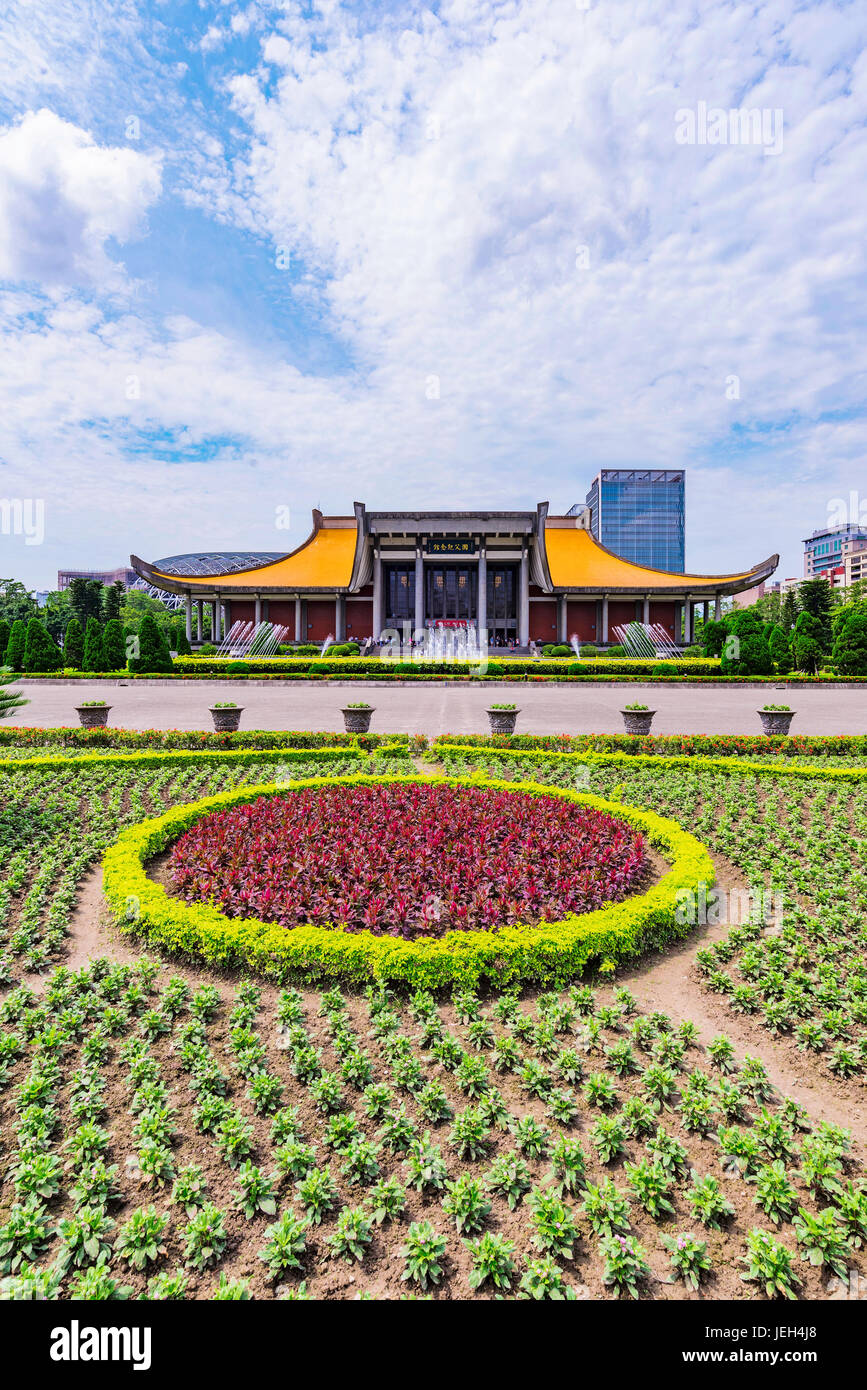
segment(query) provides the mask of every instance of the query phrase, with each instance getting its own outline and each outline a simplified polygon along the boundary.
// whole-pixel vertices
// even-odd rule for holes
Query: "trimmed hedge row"
[[[309,751],[302,749],[285,748],[268,750],[251,749],[198,751],[194,750],[146,751],[128,753],[85,753],[78,757],[37,756],[25,759],[0,759],[0,773],[13,773],[33,770],[56,770],[74,768],[92,768],[115,764],[132,768],[188,765],[192,759],[198,765],[214,762],[224,762],[244,767],[310,761]],[[356,746],[318,748],[315,753],[315,762],[330,762],[339,760],[368,759],[373,756]],[[405,759],[409,756],[407,745],[391,744],[376,750],[378,756]]]
[[[646,754],[666,756],[677,755],[704,757],[717,755],[731,757],[759,754],[778,754],[784,757],[815,756],[867,756],[867,735],[808,736],[804,735],[771,736],[761,735],[651,735],[603,734],[570,735],[564,734],[538,735],[524,734],[504,735],[446,734],[433,739],[431,746],[434,751],[441,745],[455,744],[492,749],[539,750],[562,752],[623,752],[631,755]]]
[[[670,766],[683,770],[695,766],[695,756],[585,752],[575,753],[544,750],[494,749],[454,743],[440,745],[438,752],[444,765],[449,766],[451,759],[457,764],[484,762],[493,752],[498,758],[519,761],[525,766],[536,767],[558,762],[590,764],[652,767],[656,770]],[[736,772],[740,777],[747,774],[797,777],[809,780],[818,778],[859,780],[867,778],[867,767],[819,767],[788,764],[783,760],[773,764],[745,763],[736,758],[701,758],[701,766],[727,772]]]
[[[420,736],[369,733],[360,735],[337,732],[246,730],[231,733],[173,730],[129,730],[111,727],[88,729],[77,726],[54,728],[4,726],[0,723],[0,746],[31,747],[55,746],[88,748],[131,749],[188,749],[195,750],[291,748],[312,749],[355,746],[372,750],[385,745],[406,744]]]
[[[478,663],[393,660],[376,657],[328,659],[285,658],[249,659],[178,657],[174,663],[174,670],[181,674],[199,674],[265,675],[282,674],[327,677],[363,676],[368,679],[388,679],[427,675],[478,675]],[[583,661],[508,659],[488,658],[486,678],[543,676],[648,675],[662,663],[652,660],[606,658]],[[676,675],[710,675],[720,673],[719,658],[691,658],[663,663]]]
[[[284,786],[271,784],[240,788],[182,806],[123,831],[104,859],[104,891],[119,924],[150,944],[218,968],[250,970],[278,979],[327,977],[357,984],[374,979],[424,987],[475,986],[484,979],[499,987],[523,981],[564,984],[595,964],[610,973],[618,960],[636,957],[689,932],[690,926],[676,921],[679,894],[714,882],[714,865],[706,849],[673,821],[617,803],[564,789],[486,779],[354,775],[337,779],[309,778]],[[333,785],[336,780],[348,785],[394,784],[435,781],[560,798],[612,814],[635,825],[671,863],[669,871],[648,892],[596,911],[552,923],[503,927],[496,931],[453,931],[440,938],[405,939],[305,925],[290,929],[253,919],[230,918],[210,905],[182,903],[147,876],[145,865],[205,814],[296,789]]]

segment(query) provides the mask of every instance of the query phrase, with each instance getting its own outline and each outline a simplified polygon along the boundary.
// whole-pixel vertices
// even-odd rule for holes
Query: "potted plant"
[[[766,736],[783,735],[788,735],[791,722],[795,714],[789,705],[776,705],[768,704],[758,711],[761,720],[763,732]]]
[[[238,730],[243,707],[238,706],[235,702],[217,702],[208,710],[211,714],[215,732],[234,732]]]
[[[350,703],[341,709],[344,719],[345,731],[348,733],[359,734],[368,732],[375,708],[366,702],[359,701]]]
[[[111,706],[104,700],[93,700],[83,702],[75,707],[82,727],[88,728],[106,727]]]
[[[510,734],[514,733],[517,717],[520,712],[519,708],[513,703],[494,703],[488,707],[486,711],[489,719],[491,734]]]
[[[626,705],[620,712],[623,718],[626,733],[633,735],[645,735],[650,733],[651,725],[656,711],[643,704],[634,703]]]

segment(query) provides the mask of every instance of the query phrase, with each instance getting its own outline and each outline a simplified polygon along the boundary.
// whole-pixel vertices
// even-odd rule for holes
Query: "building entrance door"
[[[424,568],[425,586],[425,619],[429,625],[439,620],[459,620],[475,622],[478,610],[478,571],[476,566],[442,565],[426,563]]]
[[[487,626],[491,645],[507,644],[510,639],[517,639],[517,593],[518,587],[516,566],[495,567],[489,563],[487,570]]]

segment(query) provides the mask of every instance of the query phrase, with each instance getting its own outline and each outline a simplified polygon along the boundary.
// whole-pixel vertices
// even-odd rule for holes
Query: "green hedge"
[[[540,735],[523,734],[503,735],[449,734],[438,735],[431,745],[434,752],[441,745],[458,745],[493,749],[582,753],[591,752],[620,752],[632,755],[645,754],[665,756],[680,755],[695,757],[723,756],[732,757],[771,754],[786,757],[822,756],[867,756],[867,735],[808,736],[804,735],[771,736],[761,735],[651,735],[603,734],[570,735],[562,734]]]
[[[149,767],[197,765],[220,762],[243,766],[264,766],[311,761],[311,753],[306,749],[286,748],[267,750],[254,749],[199,751],[189,750],[91,753],[87,752],[78,757],[36,756],[24,759],[0,759],[0,773],[14,774],[33,770],[88,769],[111,765],[136,768]],[[357,759],[367,760],[371,755],[356,746],[317,748],[312,756],[317,763]],[[378,756],[409,758],[407,745],[384,745],[378,751]]]
[[[696,767],[695,756],[588,752],[572,753],[543,750],[495,749],[456,743],[437,746],[440,759],[446,767],[453,761],[456,766],[487,762],[493,755],[499,759],[518,762],[530,768],[557,763],[632,767],[639,766],[651,767],[657,770],[672,767],[681,770]],[[702,767],[727,772],[735,772],[740,776],[751,774],[758,776],[791,776],[810,780],[815,778],[860,780],[867,777],[867,768],[799,766],[782,760],[766,764],[743,762],[738,758],[709,757],[700,759]]]
[[[618,960],[634,958],[689,932],[690,927],[677,921],[679,894],[714,882],[714,864],[703,846],[674,822],[648,812],[564,789],[472,777],[472,786],[564,799],[621,817],[640,829],[655,848],[671,861],[669,871],[647,892],[593,912],[539,925],[504,927],[496,931],[452,931],[439,938],[401,938],[304,925],[291,929],[252,919],[230,918],[211,905],[183,903],[147,876],[145,865],[203,816],[228,807],[301,788],[334,785],[335,779],[349,786],[447,780],[452,785],[467,785],[469,778],[429,779],[420,776],[378,777],[355,775],[338,779],[312,778],[281,786],[243,787],[183,806],[124,830],[104,859],[104,892],[119,923],[154,946],[217,968],[251,970],[274,978],[331,978],[356,983],[375,979],[431,988],[477,985],[484,978],[499,987],[523,981],[565,983],[595,964],[610,972]]]
[[[339,732],[245,730],[232,733],[219,733],[207,731],[159,730],[129,730],[111,727],[88,729],[77,726],[54,728],[5,726],[0,723],[0,746],[100,748],[137,751],[143,749],[185,749],[194,750],[291,748],[358,747],[372,750],[384,745],[405,744],[417,749],[427,745],[423,736],[373,733],[357,735]]]
[[[266,675],[314,675],[320,678],[362,676],[368,679],[388,679],[430,675],[473,675],[478,673],[478,664],[470,662],[393,661],[376,658],[342,658],[325,659],[288,658],[246,658],[242,664],[249,674]],[[625,660],[614,658],[585,661],[502,659],[491,657],[487,663],[487,678],[551,676],[625,675],[646,676],[660,663],[655,661]],[[222,674],[234,664],[229,658],[179,658],[174,661],[174,671],[184,674]],[[720,663],[716,658],[666,662],[673,675],[710,675],[719,673]]]

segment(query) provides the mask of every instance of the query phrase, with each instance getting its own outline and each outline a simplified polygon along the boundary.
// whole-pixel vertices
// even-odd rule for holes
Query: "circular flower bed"
[[[437,936],[452,930],[489,930],[517,922],[535,923],[587,912],[620,900],[639,885],[648,867],[642,833],[615,816],[559,799],[478,787],[414,783],[301,789],[278,797],[270,796],[202,818],[176,843],[167,869],[171,885],[188,903],[210,902],[231,917],[252,917],[290,927],[336,923],[349,930],[406,937]]]
[[[574,812],[590,809],[627,823],[670,862],[667,872],[644,891],[591,911],[550,922],[504,924],[494,930],[453,930],[409,938],[366,930],[339,930],[334,923],[297,925],[293,930],[255,917],[231,917],[212,903],[188,903],[166,891],[147,871],[150,862],[206,817],[268,798],[286,798],[285,784],[242,786],[195,802],[179,804],[159,816],[125,827],[103,861],[103,890],[117,921],[152,946],[215,968],[253,971],[279,980],[329,978],[364,984],[372,979],[423,987],[474,986],[485,977],[500,988],[522,981],[565,983],[595,964],[611,971],[617,962],[661,947],[692,930],[681,908],[683,896],[714,885],[714,864],[705,848],[675,822],[649,811],[563,788],[474,777],[428,779],[418,774],[361,774],[303,779],[292,784],[292,796],[304,791],[339,788],[346,796],[354,787],[449,786],[569,803]]]

